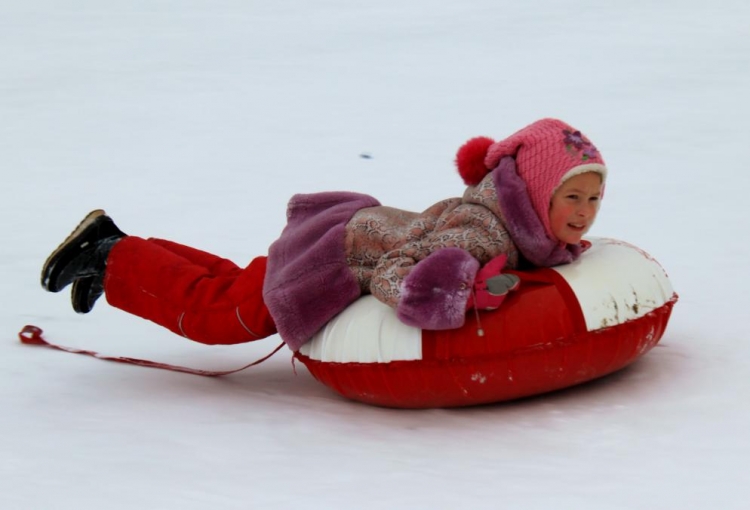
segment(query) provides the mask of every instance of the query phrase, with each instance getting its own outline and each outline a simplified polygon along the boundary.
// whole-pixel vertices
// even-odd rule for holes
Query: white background
[[[168,1],[0,0],[0,286],[0,508],[7,510],[326,508],[745,509],[749,501],[750,408],[748,160],[750,156],[750,4],[746,1],[408,1],[194,0]],[[556,116],[582,129],[601,150],[611,171],[603,207],[591,234],[628,240],[660,260],[681,297],[663,341],[639,362],[612,376],[577,388],[511,403],[456,410],[396,411],[346,401],[314,380],[299,363],[294,374],[288,350],[255,368],[218,380],[104,362],[17,343],[17,332],[28,322],[42,327],[49,340],[76,347],[209,369],[234,368],[271,351],[279,337],[229,348],[197,345],[100,302],[89,316],[75,315],[67,294],[47,294],[38,286],[39,271],[46,256],[90,209],[104,207],[127,233],[167,238],[220,254],[241,264],[264,253],[283,227],[286,201],[293,193],[332,190],[366,191],[389,205],[417,211],[464,190],[452,164],[456,149],[471,136],[505,137],[535,119]]]

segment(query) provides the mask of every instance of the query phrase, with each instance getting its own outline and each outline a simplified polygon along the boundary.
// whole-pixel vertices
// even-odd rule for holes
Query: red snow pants
[[[104,282],[106,298],[110,305],[160,325],[179,335],[204,344],[237,344],[261,339],[276,333],[276,327],[263,301],[262,291],[266,268],[266,257],[257,257],[245,268],[241,268],[232,262],[200,250],[161,239],[145,239],[129,235],[116,243],[108,256]]]

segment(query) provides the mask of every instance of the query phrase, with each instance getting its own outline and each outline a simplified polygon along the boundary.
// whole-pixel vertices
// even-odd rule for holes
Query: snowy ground
[[[750,4],[745,0],[639,2],[465,1],[173,1],[0,0],[0,237],[1,325],[0,374],[0,506],[3,510],[324,508],[747,509],[750,450],[750,329],[748,325],[748,161],[750,157]],[[45,256],[91,208],[104,207],[128,233],[169,238],[244,262],[264,252],[283,226],[285,202],[292,193],[344,189],[369,192],[386,204],[414,210],[463,192],[451,162],[458,145],[476,134],[502,137],[543,116],[556,116],[582,128],[601,149],[612,172],[599,221],[591,234],[625,239],[649,251],[664,265],[681,297],[662,343],[638,363],[611,377],[574,389],[512,403],[459,410],[395,411],[345,401],[312,379],[300,364],[295,375],[286,352],[251,370],[220,380],[119,365],[18,344],[16,334],[25,323],[41,325],[50,340],[83,348],[204,368],[235,368],[272,350],[279,338],[232,348],[196,345],[101,303],[89,317],[73,314],[65,295],[45,294],[37,277]]]

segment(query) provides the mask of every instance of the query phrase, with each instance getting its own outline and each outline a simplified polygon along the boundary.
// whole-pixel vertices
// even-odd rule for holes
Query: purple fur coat
[[[481,266],[500,254],[508,254],[507,267],[516,268],[520,255],[536,266],[551,266],[572,261],[581,253],[578,245],[563,245],[549,238],[532,206],[524,182],[517,176],[514,159],[507,157],[476,186],[468,187],[462,198],[443,199],[420,214],[382,206],[371,196],[346,192],[332,192],[293,196],[288,205],[287,224],[279,239],[270,246],[264,289],[264,299],[282,338],[292,350],[297,350],[331,319],[364,293],[371,293],[379,300],[395,308],[398,317],[407,324],[424,329],[452,329],[463,325],[468,301],[475,276]]]

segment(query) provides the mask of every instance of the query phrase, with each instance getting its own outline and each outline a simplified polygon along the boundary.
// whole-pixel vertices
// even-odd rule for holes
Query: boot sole
[[[55,271],[56,267],[67,248],[89,228],[95,223],[98,218],[105,215],[105,211],[100,208],[89,213],[77,226],[69,235],[50,255],[44,263],[41,274],[41,284],[44,289],[50,292],[59,292],[63,289],[55,286],[52,276]]]

